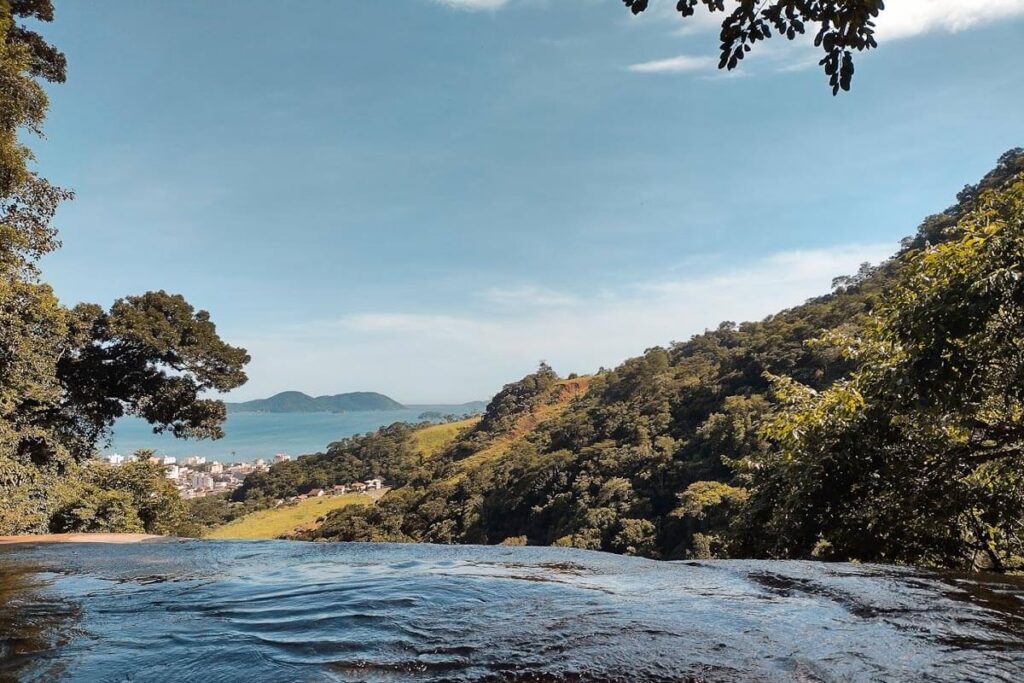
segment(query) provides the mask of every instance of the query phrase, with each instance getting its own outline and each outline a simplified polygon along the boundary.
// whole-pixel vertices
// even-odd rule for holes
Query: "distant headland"
[[[403,405],[385,395],[374,392],[354,392],[314,397],[298,391],[284,391],[268,398],[236,403],[225,403],[229,412],[298,413],[366,411],[397,410],[404,409]]]

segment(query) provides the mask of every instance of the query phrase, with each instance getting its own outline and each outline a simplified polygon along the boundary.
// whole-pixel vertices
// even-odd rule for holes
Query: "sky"
[[[65,303],[111,303],[120,296],[164,288],[209,311],[222,337],[251,351],[250,382],[227,397],[238,401],[292,389],[318,394],[373,389],[410,404],[484,399],[546,360],[562,373],[589,372],[729,321],[755,320],[828,291],[832,278],[889,256],[926,215],[946,208],[964,184],[978,180],[1008,148],[1024,145],[1024,68],[1014,46],[1024,32],[1024,0],[890,0],[878,23],[879,49],[857,56],[853,91],[833,97],[808,41],[773,40],[759,46],[735,73],[717,72],[717,16],[678,17],[667,0],[635,18],[616,0],[396,0],[364,2],[238,0],[146,2],[108,0],[102,3],[57,2],[57,20],[44,31],[69,57],[68,83],[53,87],[45,140],[33,142],[42,174],[77,193],[57,216],[64,248],[43,260],[43,273]]]

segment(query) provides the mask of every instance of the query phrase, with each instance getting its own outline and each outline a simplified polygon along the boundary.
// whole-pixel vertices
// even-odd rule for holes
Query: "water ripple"
[[[659,562],[565,549],[186,541],[110,547],[91,545],[31,546],[0,548],[0,680],[139,681],[653,681],[1024,681],[1024,583],[1012,578],[936,574],[893,567],[785,562]]]

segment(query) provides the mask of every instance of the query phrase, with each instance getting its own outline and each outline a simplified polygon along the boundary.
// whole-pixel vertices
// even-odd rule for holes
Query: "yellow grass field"
[[[301,528],[313,527],[319,518],[334,510],[351,505],[361,505],[372,504],[384,491],[375,492],[371,494],[349,494],[338,496],[326,496],[304,500],[292,505],[283,505],[277,508],[254,512],[210,531],[205,537],[212,539],[274,539]]]
[[[476,424],[481,419],[478,416],[451,423],[434,425],[417,431],[411,437],[412,444],[417,453],[426,458],[430,458],[438,454],[458,436],[459,432]]]

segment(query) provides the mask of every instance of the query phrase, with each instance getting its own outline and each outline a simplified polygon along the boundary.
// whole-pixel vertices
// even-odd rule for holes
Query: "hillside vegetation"
[[[489,445],[457,461],[458,476],[499,459],[508,453],[512,447],[540,426],[563,412],[568,406],[571,400],[585,393],[592,377],[556,381],[535,404],[519,414],[506,431],[497,435]]]
[[[256,472],[247,476],[242,485],[231,494],[234,502],[244,502],[250,506],[269,507],[275,500],[307,493],[313,489],[364,481],[371,478],[380,478],[394,485],[402,485],[412,477],[429,458],[413,440],[413,434],[427,426],[396,423],[366,435],[349,437],[330,444],[325,452],[301,456],[294,460],[275,464],[266,472]]]
[[[757,322],[729,323],[666,348],[657,347],[592,377],[561,379],[548,365],[499,391],[478,421],[431,427],[398,424],[330,446],[327,452],[280,465],[246,483],[239,497],[280,496],[373,473],[395,487],[374,506],[336,510],[303,537],[322,540],[561,545],[662,558],[771,557],[901,562],[1000,571],[1024,567],[1024,335],[1024,150],[1011,150],[979,184],[965,188],[950,209],[926,219],[892,259],[834,280],[832,292]]]
[[[373,507],[333,511],[308,539],[555,544],[664,558],[787,557],[896,562],[1001,570],[1024,566],[1024,469],[1024,243],[1024,151],[1012,150],[978,185],[966,187],[952,207],[926,219],[891,260],[835,280],[832,292],[758,322],[721,324],[718,328],[665,348],[656,348],[590,378],[561,381],[547,365],[496,394],[480,421],[428,458],[409,459],[398,486]],[[416,438],[414,430],[397,440],[393,454],[417,451],[402,440]]]

